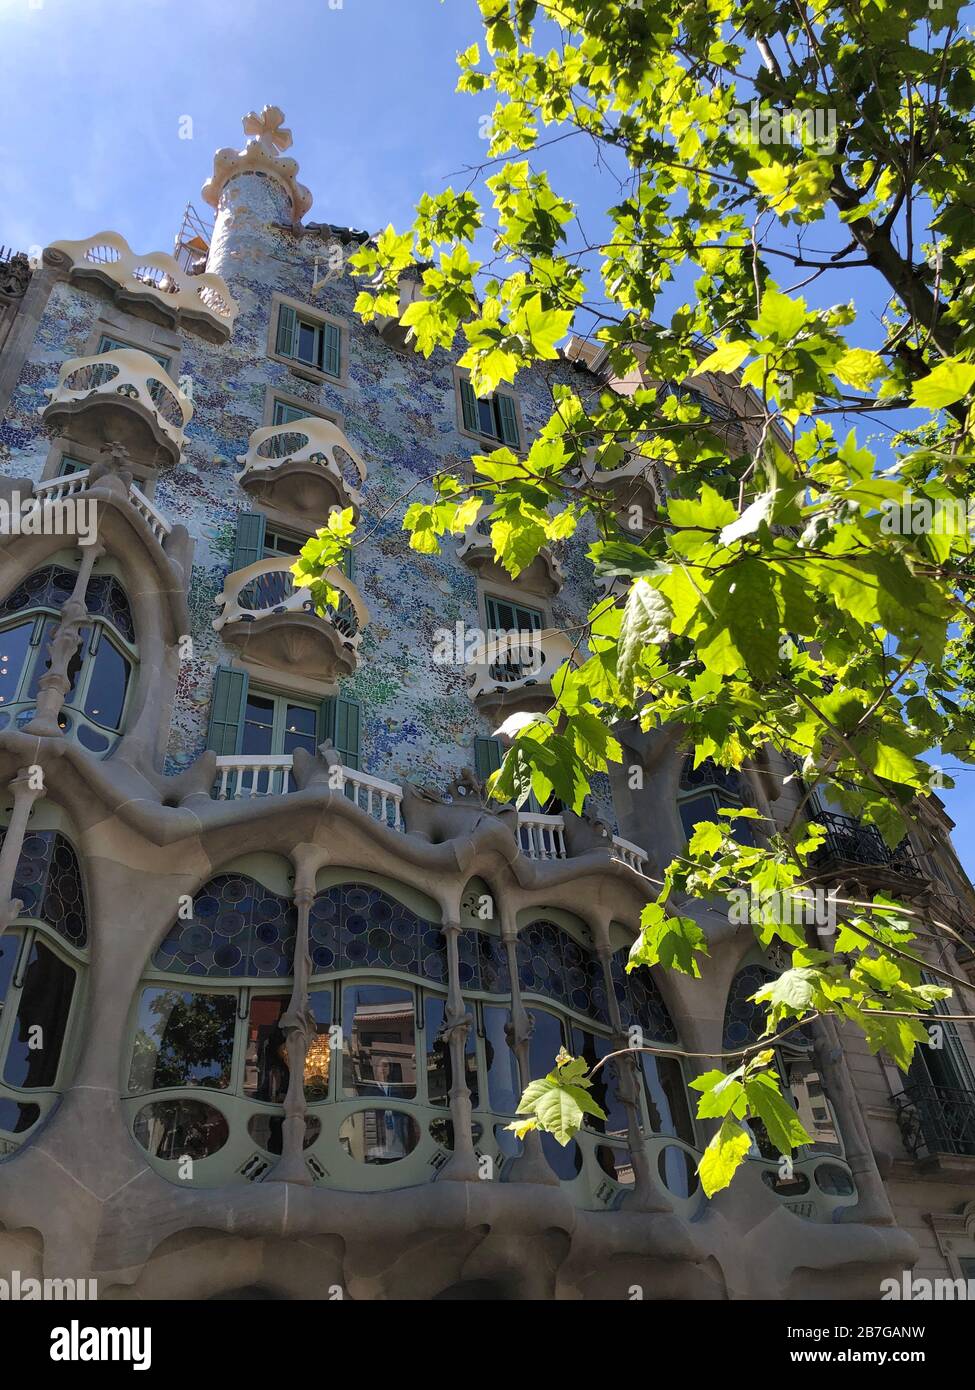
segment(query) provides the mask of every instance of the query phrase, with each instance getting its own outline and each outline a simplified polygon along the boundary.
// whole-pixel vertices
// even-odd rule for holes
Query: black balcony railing
[[[975,1157],[975,1092],[938,1086],[930,1083],[910,1084],[894,1098],[898,1108],[898,1120],[907,1150],[914,1158],[925,1158],[939,1155]]]
[[[834,812],[821,812],[814,817],[826,830],[826,838],[817,852],[813,862],[820,867],[831,862],[883,867],[907,877],[922,877],[912,845],[906,838],[894,850],[888,847],[876,827],[865,824],[854,817]]]

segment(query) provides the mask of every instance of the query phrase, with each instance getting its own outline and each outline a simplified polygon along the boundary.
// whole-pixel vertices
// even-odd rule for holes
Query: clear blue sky
[[[204,209],[198,191],[211,170],[214,149],[242,144],[241,115],[269,103],[281,106],[292,130],[301,179],[315,195],[310,218],[370,229],[407,223],[420,192],[466,185],[465,168],[479,164],[486,148],[482,132],[492,99],[455,95],[455,53],[481,36],[473,0],[261,0],[0,0],[0,90],[2,94],[0,243],[22,250],[107,229],[121,231],[136,251],[169,250],[187,200]],[[559,190],[576,199],[588,238],[598,233],[601,211],[615,200],[615,186],[597,173],[588,143],[573,138],[538,156]],[[803,292],[812,305],[855,297],[863,329],[856,341],[872,339],[885,296],[858,272],[856,281],[826,278]],[[958,826],[955,842],[970,873],[975,871],[975,771],[959,770],[957,790],[943,795]],[[179,139],[181,119],[192,118],[192,139]]]

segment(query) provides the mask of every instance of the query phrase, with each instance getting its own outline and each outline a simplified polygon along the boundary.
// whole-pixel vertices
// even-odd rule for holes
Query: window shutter
[[[326,321],[323,327],[323,359],[322,370],[327,374],[337,377],[341,377],[341,329],[336,325]]]
[[[504,755],[504,751],[500,740],[496,738],[487,738],[479,737],[474,740],[475,764],[476,774],[482,783],[486,782],[490,774],[500,768]]]
[[[465,378],[461,378],[459,382],[464,428],[475,433],[480,433],[477,399],[469,381]]]
[[[263,514],[245,512],[238,515],[236,540],[231,572],[235,572],[263,558],[266,520]]]
[[[320,740],[331,739],[333,746],[339,754],[344,765],[357,771],[360,764],[360,702],[339,696],[331,696],[322,701],[319,720]]]
[[[276,332],[276,352],[282,356],[293,358],[295,354],[295,340],[297,325],[297,317],[294,308],[285,304],[280,304],[278,310],[278,316]]]
[[[515,448],[519,448],[520,442],[514,398],[508,395],[498,392],[496,398],[500,428],[500,434],[502,442]]]
[[[248,685],[248,673],[227,667],[218,667],[215,675],[206,746],[220,755],[232,755],[238,752],[242,736]]]

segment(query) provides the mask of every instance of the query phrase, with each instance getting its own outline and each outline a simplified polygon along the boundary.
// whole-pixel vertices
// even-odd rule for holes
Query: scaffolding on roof
[[[174,244],[174,256],[180,266],[191,275],[202,273],[205,269],[213,228],[213,224],[202,217],[192,204],[188,202],[184,211],[182,222]]]

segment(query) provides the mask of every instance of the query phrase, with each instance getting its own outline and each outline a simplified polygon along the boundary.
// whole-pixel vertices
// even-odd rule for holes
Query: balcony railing
[[[292,613],[316,613],[309,589],[296,587],[289,560],[271,556],[227,576],[224,589],[217,599],[224,609],[212,626],[218,630],[233,622],[252,622],[261,618]],[[357,646],[361,637],[361,629],[368,622],[368,614],[357,587],[343,575],[333,570],[328,581],[345,595],[338,605],[316,615],[336,630],[347,644]]]
[[[470,698],[485,708],[519,703],[526,707],[526,701],[545,704],[553,699],[553,682],[565,662],[576,664],[582,659],[577,650],[563,633],[556,631],[507,632],[489,633],[487,650],[482,653],[482,659],[469,663],[472,681],[469,691]]]
[[[913,1157],[921,1159],[936,1156],[975,1157],[975,1091],[947,1088],[928,1083],[917,1083],[906,1086],[900,1094],[894,1097],[898,1112],[898,1120],[907,1150]]]
[[[347,478],[348,464],[343,472],[343,460],[348,459],[361,485],[366,482],[367,465],[337,425],[321,418],[306,417],[283,424],[262,427],[250,435],[247,454],[236,456],[243,468],[237,480],[246,490],[257,492],[286,506],[290,500],[299,510],[326,511],[332,505],[360,507],[363,498]],[[303,496],[311,485],[311,496]]]
[[[170,254],[155,252],[140,256],[133,252],[124,237],[115,232],[106,231],[82,240],[62,240],[53,243],[48,251],[59,252],[69,260],[71,276],[93,276],[109,283],[123,299],[152,302],[177,324],[184,320],[206,325],[221,342],[232,334],[238,307],[221,276],[209,272],[191,276]]]
[[[84,493],[89,485],[89,470],[82,470],[34,485],[34,496],[47,502],[55,502]],[[128,500],[145,521],[158,542],[162,544],[173,528],[170,524],[133,482],[128,489]]]
[[[218,782],[214,793],[217,799],[236,799],[285,794],[293,790],[293,759],[291,754],[276,755],[224,755],[217,758]],[[373,818],[396,830],[403,830],[401,807],[403,794],[401,786],[354,769],[342,768],[343,788],[346,796]]]
[[[830,862],[882,867],[907,877],[922,877],[911,842],[905,839],[893,850],[888,847],[876,827],[865,824],[854,817],[834,812],[820,812],[814,817],[826,830],[826,839],[817,851],[813,862],[821,868]]]
[[[467,529],[455,554],[476,570],[496,564],[488,517],[491,508],[483,506],[475,519]],[[564,584],[564,570],[558,557],[547,544],[539,552],[535,560],[520,574],[516,583],[524,583],[526,587],[551,595],[558,593]]]
[[[218,776],[213,795],[220,800],[247,799],[286,794],[294,790],[293,759],[291,754],[266,755],[219,755],[216,760]],[[342,768],[345,795],[374,819],[398,831],[405,831],[402,813],[403,792],[400,785],[354,769]],[[568,859],[563,816],[521,812],[518,818],[518,839],[525,857],[538,860]],[[639,873],[645,873],[648,856],[640,847],[618,836],[612,836],[612,857]]]
[[[154,427],[155,442],[167,444],[174,462],[178,461],[184,442],[184,432],[194,412],[191,402],[152,356],[139,350],[126,348],[92,356],[69,359],[62,364],[56,387],[45,390],[50,399],[41,412],[46,422],[53,422],[59,415],[74,416],[82,409],[87,412],[93,407],[113,407],[111,415],[106,414],[105,427],[95,431],[95,438],[104,440],[113,433],[113,422],[118,418],[118,409],[125,401],[142,408],[145,417]]]

